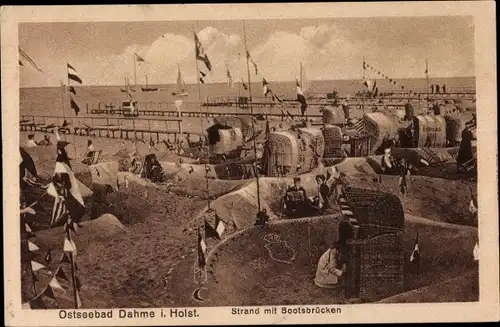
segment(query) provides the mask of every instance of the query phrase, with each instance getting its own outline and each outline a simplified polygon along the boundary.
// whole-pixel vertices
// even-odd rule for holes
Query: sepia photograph
[[[439,15],[440,2],[403,4],[377,3],[312,4],[309,11],[304,4],[286,4],[121,6],[83,7],[91,18],[68,14],[72,7],[36,8],[18,15],[30,19],[8,20],[15,29],[7,34],[7,17],[2,19],[2,76],[2,93],[10,98],[2,106],[4,149],[4,192],[13,202],[4,214],[7,283],[6,312],[19,325],[38,325],[48,316],[54,325],[98,325],[250,323],[302,323],[356,321],[352,310],[383,308],[386,316],[395,305],[449,305],[448,314],[466,304],[478,309],[484,300],[490,305],[483,317],[476,311],[475,320],[498,320],[498,225],[496,163],[496,77],[495,52],[495,28],[478,38],[482,14],[494,23],[494,7],[485,2],[444,5]],[[401,321],[425,321],[433,317],[405,317]],[[423,9],[415,15],[410,7]]]

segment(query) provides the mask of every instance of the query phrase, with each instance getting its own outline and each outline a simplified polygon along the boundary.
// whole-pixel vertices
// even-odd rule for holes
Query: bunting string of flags
[[[195,51],[196,59],[204,64],[206,68],[209,72],[212,70],[212,66],[208,56],[204,49],[204,48],[198,37],[197,33],[193,31],[194,37],[195,47]],[[205,77],[208,75],[204,71],[198,68],[199,72],[201,76],[199,80],[201,84],[205,84]]]
[[[21,248],[27,249],[30,260],[30,266],[34,284],[35,294],[36,290],[35,283],[40,281],[36,274],[44,271],[48,271],[51,278],[49,282],[42,290],[26,303],[21,304],[24,309],[38,309],[47,308],[44,298],[47,297],[58,303],[53,290],[58,290],[66,294],[66,290],[61,283],[61,281],[71,282],[62,268],[62,263],[67,263],[71,264],[71,275],[75,285],[74,290],[75,308],[81,308],[81,302],[79,294],[81,283],[76,274],[77,268],[74,259],[77,254],[77,248],[71,234],[77,232],[82,226],[78,224],[85,212],[85,207],[78,182],[73,173],[65,147],[69,143],[60,141],[57,144],[57,155],[55,168],[53,177],[44,194],[48,194],[54,197],[54,206],[51,220],[51,226],[55,223],[60,221],[66,219],[64,226],[66,234],[63,245],[63,253],[59,261],[53,274],[48,269],[46,265],[52,262],[52,250],[50,246],[43,258],[45,265],[37,261],[32,254],[41,251],[39,247],[29,239],[35,236],[29,224],[25,222],[22,215],[21,223],[24,228],[24,232],[21,236],[26,245]],[[39,201],[36,201],[30,205],[31,210],[24,209],[20,212],[34,213],[33,206]],[[26,159],[22,156],[22,163]]]
[[[76,95],[76,91],[74,87],[69,83],[72,81],[81,84],[83,83],[82,79],[78,76],[78,74],[76,70],[71,64],[67,62],[67,63],[68,85],[70,94],[70,106],[75,112],[76,116],[78,116],[80,109],[72,94]]]
[[[397,83],[395,79],[391,78],[376,68],[371,64],[370,64],[365,61],[363,61],[363,70],[372,72],[377,76],[381,76],[383,79],[388,80],[389,84],[394,85],[400,84],[399,85],[402,91],[405,89],[405,86],[399,83]],[[365,79],[363,82],[365,87],[367,87],[372,94],[375,92],[378,94],[378,87],[376,87],[376,80],[375,82]],[[410,89],[409,94],[413,93],[412,89],[411,91]]]

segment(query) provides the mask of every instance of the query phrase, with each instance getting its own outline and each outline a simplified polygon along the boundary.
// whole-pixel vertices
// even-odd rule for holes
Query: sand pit
[[[333,218],[307,218],[309,219],[279,221],[274,223],[267,229],[253,228],[230,237],[218,245],[215,241],[208,242],[210,250],[208,261],[208,277],[203,296],[211,300],[201,303],[186,295],[191,293],[199,286],[191,279],[185,279],[181,282],[172,283],[173,290],[172,303],[188,306],[269,305],[300,304],[304,303],[315,304],[346,303],[346,299],[340,290],[327,290],[319,288],[313,283],[317,262],[320,256],[337,236],[337,220]],[[404,287],[406,291],[441,283],[460,276],[477,273],[477,265],[472,256],[472,250],[477,238],[477,229],[449,224],[437,224],[422,218],[412,217],[406,221],[406,230],[404,236],[405,262],[405,283]],[[421,255],[420,271],[418,276],[409,262],[417,229],[420,235]],[[196,261],[194,254],[176,269],[171,277],[172,281],[179,281]],[[460,301],[462,294],[467,294],[467,298],[478,299],[477,287],[450,293],[447,301]]]

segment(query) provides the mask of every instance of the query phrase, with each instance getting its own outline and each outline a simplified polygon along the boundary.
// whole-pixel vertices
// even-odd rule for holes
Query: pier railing
[[[177,141],[180,137],[186,137],[192,140],[201,138],[203,134],[192,127],[185,130],[182,119],[177,117],[167,118],[139,118],[108,116],[90,117],[71,117],[35,115],[20,115],[20,131],[33,131],[50,132],[54,125],[60,127],[63,125],[64,121],[68,122],[67,130],[69,134],[129,139],[141,139],[143,140],[150,139],[158,141],[165,139]]]

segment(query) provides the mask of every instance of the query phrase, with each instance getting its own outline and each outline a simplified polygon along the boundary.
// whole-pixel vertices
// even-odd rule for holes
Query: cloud
[[[362,28],[358,26],[357,34],[346,28],[340,28],[335,24],[306,25],[297,32],[287,31],[274,31],[269,34],[259,43],[249,50],[260,71],[268,81],[288,81],[298,77],[300,62],[304,63],[309,79],[355,79],[361,77],[361,65],[363,57],[384,73],[394,78],[411,77],[422,77],[425,66],[425,58],[429,58],[433,76],[443,76],[472,75],[474,71],[474,51],[473,42],[458,32],[447,38],[437,37],[420,38],[417,42],[407,41],[402,47],[401,42],[394,41],[390,33],[362,33]],[[165,33],[146,45],[131,44],[111,54],[96,56],[84,56],[72,51],[69,60],[80,73],[85,85],[122,84],[126,75],[133,81],[134,73],[134,52],[140,55],[147,61],[137,65],[137,82],[143,85],[146,74],[150,84],[175,83],[178,64],[187,83],[196,83],[196,76],[193,35],[189,32],[185,35],[170,33]],[[234,80],[242,77],[246,80],[246,64],[242,39],[240,35],[232,33],[225,33],[214,27],[209,26],[199,31],[198,35],[212,64],[212,71],[207,78],[207,82],[226,82],[226,64],[229,68]],[[38,59],[46,74],[41,74],[22,68],[21,85],[58,85],[62,75],[65,82],[65,67],[59,62],[55,63],[53,59],[62,56],[53,48],[44,50],[44,58]],[[203,63],[199,63],[199,67],[206,71]],[[368,26],[366,31],[371,31],[372,27]],[[257,80],[252,73],[252,80]]]

